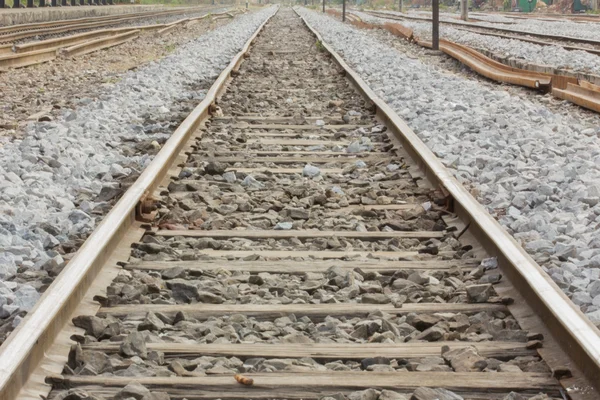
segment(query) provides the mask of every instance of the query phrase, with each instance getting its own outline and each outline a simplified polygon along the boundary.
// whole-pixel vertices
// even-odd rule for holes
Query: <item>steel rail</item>
[[[159,35],[176,28],[183,23],[203,19],[211,15],[222,15],[226,12],[213,14],[209,13],[199,17],[187,18],[173,22],[167,25],[161,24],[97,30],[74,35],[14,46],[14,52],[0,52],[0,68],[18,68],[25,67],[54,60],[57,55],[70,56],[83,55],[91,52],[118,45],[138,36],[131,36],[132,31],[138,32],[159,29]],[[81,50],[86,47],[85,51]]]
[[[114,25],[145,18],[156,17],[181,14],[182,12],[178,11],[176,12],[164,12],[152,15],[134,17],[126,16],[122,16],[112,20],[104,21],[91,22],[38,29],[27,30],[6,34],[0,36],[0,42],[7,42],[35,36],[54,34],[58,34],[72,31],[89,29]],[[198,11],[208,10],[206,9],[199,10]]]
[[[579,389],[593,391],[600,398],[600,332],[568,298],[541,268],[483,207],[454,177],[451,173],[401,118],[384,101],[379,98],[361,78],[302,16],[300,16],[322,46],[345,71],[347,76],[364,96],[369,99],[376,108],[376,113],[388,126],[416,164],[425,171],[427,177],[452,198],[453,210],[456,214],[468,227],[469,232],[474,236],[490,255],[497,257],[500,268],[534,311],[544,322],[554,339],[561,347],[575,368],[587,377],[588,381],[593,387]]]
[[[125,43],[138,37],[140,32],[139,30],[133,30],[126,32],[106,37],[103,37],[61,49],[59,52],[60,55],[66,57],[77,56],[86,54]]]
[[[590,85],[586,87],[586,85],[582,85],[568,84],[566,89],[553,88],[552,93],[554,96],[571,102],[578,105],[600,113],[600,87],[595,85]]]
[[[0,27],[0,35],[39,28],[47,28],[91,22],[97,22],[124,17],[151,17],[155,15],[163,15],[183,13],[197,10],[201,11],[205,9],[214,8],[212,7],[183,7],[177,10],[145,11],[147,12],[131,13],[127,13],[105,16],[69,19],[54,21],[12,25],[3,27]]]
[[[202,101],[178,127],[154,159],[93,232],[55,281],[49,287],[36,305],[7,339],[0,348],[0,399],[9,400],[17,398],[31,376],[46,356],[46,352],[65,324],[70,322],[71,315],[80,302],[104,263],[132,225],[136,219],[136,209],[146,196],[158,187],[191,135],[209,114],[209,109],[226,86],[233,71],[238,69],[252,43],[272,16],[271,14],[256,30],[241,50],[221,73]]]
[[[494,60],[467,46],[456,43],[448,40],[440,39],[440,50],[457,60],[479,74],[495,81],[507,83],[535,89],[545,90],[549,90],[553,84],[558,84],[562,87],[566,87],[566,83],[562,83],[566,78],[544,73],[530,71],[511,67]],[[432,48],[432,43],[420,39],[414,35],[412,29],[406,27],[398,23],[391,23],[387,22],[383,25],[377,25],[349,19],[351,23],[359,27],[373,28],[377,27],[385,29],[389,31],[393,34],[414,42],[423,47]]]
[[[461,62],[481,75],[494,80],[537,89],[548,89],[551,85],[552,81],[551,77],[540,73],[517,69],[510,67],[484,56],[471,48],[449,41],[442,39],[440,41],[440,50]]]
[[[469,23],[454,21],[440,21],[441,24],[455,25],[488,30],[504,32],[543,38],[569,42],[590,44],[591,45],[600,46],[600,41],[597,40],[556,35],[543,34],[505,28],[483,26]],[[431,18],[399,15],[384,13],[372,10],[365,10],[364,12],[371,15],[382,18],[386,18],[396,20],[409,19],[425,21],[431,21]]]

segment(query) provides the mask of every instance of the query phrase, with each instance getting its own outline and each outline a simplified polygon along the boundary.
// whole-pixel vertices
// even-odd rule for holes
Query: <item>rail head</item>
[[[421,167],[432,182],[436,183],[452,197],[456,214],[464,221],[470,224],[469,228],[489,253],[497,257],[500,265],[516,288],[526,297],[528,305],[544,320],[552,334],[574,366],[585,375],[596,394],[600,397],[600,332],[567,297],[542,269],[484,208],[454,177],[435,155],[401,118],[385,103],[322,37],[296,9],[300,17],[322,45],[342,68],[356,87],[377,109],[377,115],[387,123],[414,161]]]
[[[135,220],[136,207],[146,193],[151,193],[159,184],[191,135],[209,114],[209,109],[225,87],[231,75],[240,65],[253,42],[274,14],[273,12],[254,32],[241,50],[221,73],[200,103],[178,127],[151,163],[106,216],[57,278],[46,291],[36,305],[13,332],[0,348],[0,399],[5,400],[15,399],[45,355],[47,350],[64,325],[69,322],[71,315],[102,266],[127,230]]]

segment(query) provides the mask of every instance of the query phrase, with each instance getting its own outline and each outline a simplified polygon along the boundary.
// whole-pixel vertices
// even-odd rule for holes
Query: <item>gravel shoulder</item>
[[[592,113],[559,111],[542,103],[552,101],[546,96],[537,102],[515,94],[515,90],[505,90],[457,75],[452,75],[409,54],[403,54],[378,38],[379,33],[359,30],[316,12],[300,9],[304,16],[365,80],[377,94],[387,101],[455,175],[524,247],[584,312],[596,323],[600,322],[600,242],[596,234],[600,220],[600,118]]]
[[[19,104],[19,99],[26,99],[40,107],[46,103],[54,108],[43,121],[28,123],[20,132],[23,138],[16,138],[0,148],[0,338],[1,341],[30,309],[105,214],[145,167],[185,116],[199,103],[220,72],[240,49],[255,30],[275,9],[270,7],[237,18],[232,22],[211,30],[209,25],[195,27],[196,37],[180,33],[170,38],[143,38],[148,45],[144,53],[139,41],[75,60],[69,65],[56,63],[15,71],[10,77],[12,95],[3,99],[2,104]],[[32,80],[20,90],[28,95],[19,94],[15,76],[25,83]],[[37,96],[39,85],[45,85],[44,96]],[[21,105],[22,114],[30,115],[31,110]],[[14,112],[14,119],[21,121],[25,119]],[[51,98],[60,99],[58,103],[51,103]]]

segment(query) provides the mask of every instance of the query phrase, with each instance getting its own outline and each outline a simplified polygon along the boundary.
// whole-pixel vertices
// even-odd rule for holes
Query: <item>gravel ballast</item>
[[[133,179],[151,161],[152,156],[176,127],[175,121],[180,121],[181,103],[198,104],[214,80],[262,22],[276,10],[273,6],[259,11],[236,18],[235,22],[212,31],[181,47],[167,57],[130,72],[98,98],[81,100],[79,108],[63,111],[62,116],[54,121],[31,123],[23,139],[8,143],[0,150],[0,323],[17,325],[24,311],[29,311],[56,274],[107,211],[123,183]]]
[[[600,74],[600,57],[584,51],[569,51],[560,46],[543,46],[518,40],[488,36],[457,29],[453,27],[441,25],[440,30],[440,37],[476,48],[485,49],[503,57],[508,57],[523,60],[528,63],[551,66],[557,69],[564,69],[576,72]],[[421,38],[431,40],[431,23],[411,20],[405,20],[400,23],[410,28]],[[386,22],[397,22],[399,21],[376,17],[360,12],[354,12],[364,21],[376,24],[382,24]]]
[[[490,90],[479,84],[460,77],[444,74],[417,60],[409,58],[373,38],[372,34],[341,23],[319,13],[300,8],[301,13],[350,64],[380,97],[390,104],[463,184],[470,188],[479,200],[524,247],[592,321],[600,324],[600,239],[597,234],[600,217],[600,121],[596,116],[584,123],[573,118],[555,114],[546,107],[519,98],[501,90]]]

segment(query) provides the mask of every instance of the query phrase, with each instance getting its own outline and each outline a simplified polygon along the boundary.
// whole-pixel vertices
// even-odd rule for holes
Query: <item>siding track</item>
[[[598,332],[565,298],[558,288],[541,274],[541,270],[453,178],[394,113],[374,95],[331,49],[290,9],[285,7],[260,28],[250,52],[250,41],[220,77],[194,112],[185,120],[152,163],[101,224],[32,311],[0,349],[0,399],[94,399],[311,399],[349,395],[354,399],[505,399],[513,390],[528,400],[542,392],[552,399],[598,399],[598,390],[589,383],[599,376]],[[382,392],[350,393],[372,388]]]

